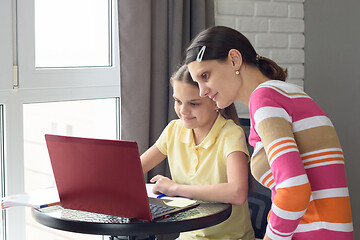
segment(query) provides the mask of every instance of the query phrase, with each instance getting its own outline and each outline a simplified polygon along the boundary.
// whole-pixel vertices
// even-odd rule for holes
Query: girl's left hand
[[[167,177],[160,175],[155,175],[150,181],[151,183],[155,183],[155,185],[153,188],[153,193],[158,194],[164,194],[167,196],[172,197],[177,196],[175,192],[176,192],[176,188],[177,184]]]

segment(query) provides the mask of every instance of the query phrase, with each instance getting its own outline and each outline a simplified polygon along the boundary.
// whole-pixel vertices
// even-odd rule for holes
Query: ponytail
[[[285,81],[288,75],[287,71],[288,70],[281,67],[272,60],[268,58],[262,56],[256,55],[256,65],[258,68],[262,73],[263,74],[270,79],[274,80],[278,80]]]

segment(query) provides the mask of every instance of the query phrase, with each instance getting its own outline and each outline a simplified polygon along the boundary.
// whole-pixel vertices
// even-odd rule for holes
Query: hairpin
[[[256,61],[258,61],[264,59],[264,57],[258,54],[256,56]]]
[[[197,62],[201,62],[204,55],[204,53],[206,48],[205,44],[200,50],[197,56],[196,60]]]
[[[260,56],[262,55],[257,54],[255,59],[257,67],[259,64],[259,60],[263,59],[265,57]]]
[[[261,59],[261,57],[258,53],[256,56],[256,62],[260,61],[258,60]]]

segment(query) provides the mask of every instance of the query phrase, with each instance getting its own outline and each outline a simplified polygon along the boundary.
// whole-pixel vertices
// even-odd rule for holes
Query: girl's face
[[[200,97],[208,97],[216,102],[217,106],[222,109],[228,106],[236,100],[240,89],[240,82],[237,75],[235,73],[234,67],[229,59],[224,62],[220,62],[216,60],[208,60],[199,62],[195,61],[188,64],[188,68],[193,80],[197,82],[199,86],[200,90]]]
[[[184,126],[189,129],[199,129],[210,130],[218,115],[217,111],[217,107],[215,103],[208,98],[200,97],[199,94],[199,88],[190,84],[174,80],[173,83],[173,95],[175,102],[174,108],[178,116],[181,120]]]

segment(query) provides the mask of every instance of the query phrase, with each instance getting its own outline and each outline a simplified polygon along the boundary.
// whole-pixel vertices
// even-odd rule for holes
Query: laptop
[[[62,207],[66,208],[129,218],[151,221],[157,220],[188,209],[195,207],[200,204],[196,203],[182,207],[170,207],[165,203],[167,200],[155,198],[149,198],[147,194],[137,143],[132,141],[98,139],[74,137],[46,134],[45,138],[53,171]],[[167,208],[166,210],[160,210],[160,213],[151,213],[150,206],[157,206],[158,209]]]

